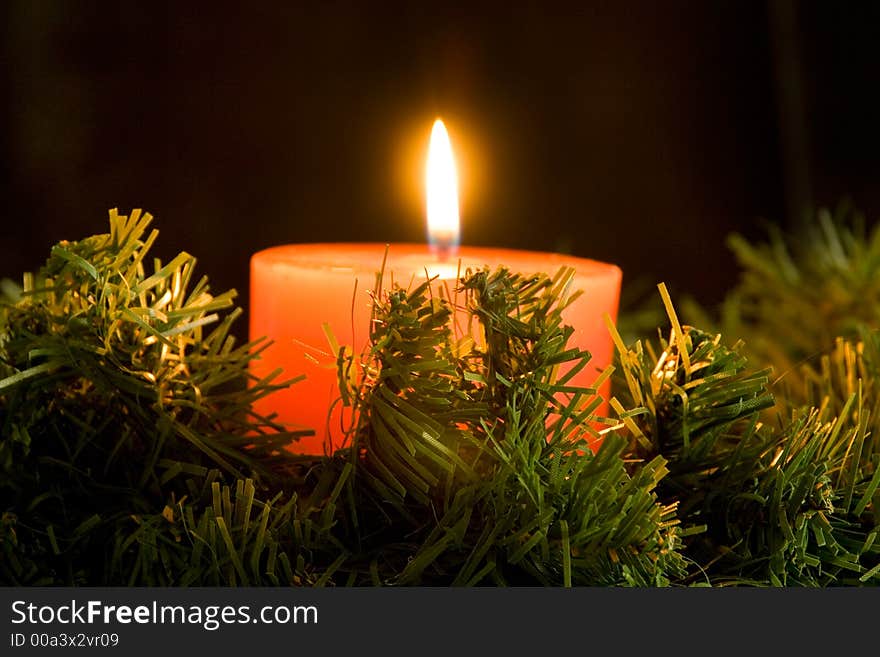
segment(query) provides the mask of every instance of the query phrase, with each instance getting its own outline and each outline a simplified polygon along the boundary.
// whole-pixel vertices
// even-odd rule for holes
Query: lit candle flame
[[[443,259],[457,248],[459,241],[460,227],[457,174],[449,137],[443,121],[437,118],[433,126],[428,153],[426,182],[427,196],[427,218],[429,241]]]

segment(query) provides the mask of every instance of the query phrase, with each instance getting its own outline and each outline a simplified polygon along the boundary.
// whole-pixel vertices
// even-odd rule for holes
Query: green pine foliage
[[[717,315],[707,312],[692,302],[684,304],[684,316],[692,323],[744,341],[744,352],[754,361],[773,367],[779,397],[796,404],[811,402],[804,363],[814,367],[827,354],[831,354],[839,337],[852,342],[863,339],[864,334],[880,327],[880,223],[868,228],[863,216],[844,203],[834,212],[820,209],[804,229],[794,234],[784,234],[777,228],[769,228],[769,240],[754,244],[737,234],[731,235],[728,241],[741,269],[739,280],[726,296]]]
[[[736,235],[730,241],[742,268],[740,280],[725,300],[718,318],[692,304],[685,304],[685,316],[713,332],[680,325],[664,288],[660,290],[673,328],[669,340],[637,341],[628,346],[617,337],[620,365],[617,408],[623,413],[635,454],[661,454],[669,460],[670,475],[659,487],[661,499],[678,499],[682,526],[706,529],[689,537],[686,553],[703,567],[701,576],[716,584],[799,585],[820,586],[880,583],[880,552],[877,547],[880,471],[880,439],[877,409],[878,323],[877,275],[880,230],[866,231],[862,218],[844,208],[835,216],[821,210],[804,235],[788,236],[773,230],[768,243],[752,245]],[[727,348],[722,335],[741,338]]]
[[[55,245],[43,267],[19,286],[3,281],[0,329],[0,583],[6,585],[316,586],[511,585],[574,586],[856,586],[880,583],[880,414],[876,413],[880,364],[876,275],[880,231],[869,232],[845,216],[820,215],[812,235],[796,239],[775,234],[765,246],[732,239],[744,273],[717,317],[685,303],[685,316],[704,328],[682,325],[663,285],[660,291],[670,326],[666,337],[624,339],[609,321],[618,359],[590,388],[571,385],[571,378],[589,364],[590,354],[568,345],[573,330],[562,321],[562,310],[581,293],[571,288],[572,272],[466,271],[455,291],[439,289],[428,279],[404,287],[387,284],[378,266],[368,349],[359,355],[338,347],[339,402],[352,410],[344,447],[328,457],[295,456],[296,434],[253,412],[252,401],[298,379],[253,380],[248,365],[266,345],[261,341],[238,346],[228,332],[241,311],[233,307],[234,291],[214,295],[186,252],[167,263],[146,260],[157,236],[148,214],[112,212],[109,233]],[[599,384],[614,375],[613,418],[597,417]]]
[[[297,436],[284,433],[267,418],[256,417],[251,410],[253,400],[291,382],[260,381],[251,386],[240,385],[248,375],[248,362],[259,354],[259,344],[236,345],[228,330],[241,311],[231,309],[234,291],[212,296],[206,278],[194,279],[195,258],[183,252],[167,264],[145,259],[158,233],[146,233],[151,217],[136,211],[128,218],[111,211],[109,233],[56,245],[37,275],[25,275],[23,289],[6,282],[7,299],[0,310],[0,453],[4,559],[0,563],[3,581],[34,584],[110,584],[107,563],[117,563],[142,517],[161,512],[167,495],[187,496],[191,491],[171,484],[181,472],[200,476],[215,467],[228,476],[270,480],[288,452],[282,448]]]
[[[866,432],[871,413],[860,393],[851,395],[838,414],[810,407],[795,408],[789,416],[777,416],[775,425],[760,421],[761,411],[775,405],[768,391],[768,370],[752,372],[737,349],[724,347],[720,338],[680,324],[672,311],[672,338],[653,347],[639,342],[629,349],[618,342],[621,363],[628,386],[624,396],[638,407],[621,414],[631,436],[633,453],[642,457],[660,454],[669,460],[670,475],[657,487],[661,500],[679,500],[679,519],[689,536],[686,552],[702,568],[691,576],[716,585],[744,584],[829,586],[880,582],[880,550],[875,542],[880,526],[877,516],[880,450]],[[655,349],[663,350],[658,359],[651,356]]]
[[[411,289],[376,290],[371,351],[356,365],[365,373],[345,397],[355,400],[359,419],[348,454],[354,475],[352,514],[359,522],[359,551],[372,562],[346,564],[355,583],[424,584],[474,585],[479,584],[664,584],[684,572],[673,506],[658,505],[653,489],[666,473],[663,458],[654,459],[635,476],[628,475],[622,455],[626,441],[610,436],[594,456],[588,445],[597,435],[590,422],[598,402],[594,389],[566,385],[572,376],[589,362],[589,353],[566,347],[572,328],[562,323],[561,310],[576,297],[569,293],[573,270],[563,268],[553,277],[541,274],[528,277],[503,269],[467,272],[461,287],[465,303],[481,329],[456,340],[450,322],[452,310],[447,299],[433,296],[428,280]],[[555,376],[561,365],[570,365],[567,375]]]
[[[634,476],[626,470],[623,439],[610,434],[594,456],[587,443],[595,440],[596,390],[566,385],[571,376],[586,365],[590,354],[566,347],[572,329],[561,322],[561,310],[572,298],[570,270],[527,277],[504,270],[472,272],[461,285],[475,325],[453,337],[451,304],[426,281],[410,289],[376,287],[371,349],[358,357],[340,349],[340,401],[355,406],[349,446],[327,458],[295,458],[285,449],[297,437],[250,410],[253,400],[291,382],[249,381],[247,364],[261,352],[258,344],[236,347],[227,332],[239,311],[230,309],[233,292],[212,296],[204,278],[191,288],[194,259],[186,253],[147,272],[144,261],[157,233],[145,234],[150,216],[111,214],[110,233],[56,246],[37,276],[27,276],[2,307],[0,410],[2,421],[2,581],[9,584],[290,585],[666,584],[684,574],[674,505],[658,503],[654,490],[667,471],[659,456]],[[573,367],[569,375],[556,376],[562,365]]]

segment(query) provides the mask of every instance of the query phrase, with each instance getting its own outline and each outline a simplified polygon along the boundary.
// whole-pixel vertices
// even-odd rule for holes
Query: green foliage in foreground
[[[880,501],[880,445],[876,395],[880,348],[870,310],[831,294],[832,306],[797,326],[797,339],[781,330],[759,342],[761,350],[680,323],[663,286],[661,292],[672,327],[668,338],[624,343],[611,325],[619,353],[613,419],[597,418],[599,377],[593,389],[569,385],[591,356],[567,345],[571,332],[560,312],[579,293],[570,289],[572,271],[527,275],[502,269],[465,272],[458,297],[469,309],[473,327],[462,335],[450,329],[451,305],[428,283],[386,289],[380,270],[375,286],[370,346],[364,354],[339,353],[340,401],[354,410],[346,447],[330,457],[295,457],[287,449],[298,437],[251,411],[253,400],[293,381],[251,380],[248,365],[262,345],[235,345],[227,331],[240,311],[231,309],[234,292],[213,296],[203,278],[193,286],[194,258],[184,253],[168,263],[144,264],[157,232],[146,233],[150,217],[135,211],[129,218],[111,212],[110,233],[55,245],[44,267],[20,288],[5,281],[0,320],[0,583],[15,585],[635,585],[860,585],[880,582],[877,508]],[[761,315],[786,298],[813,299],[817,277],[833,275],[867,292],[876,240],[822,219],[823,239],[804,255],[818,264],[756,246],[724,310],[748,338],[776,329]],[[819,358],[796,361],[814,349]]]
[[[6,300],[0,312],[0,485],[4,558],[0,562],[2,580],[30,584],[95,584],[119,581],[106,566],[117,563],[144,517],[162,512],[167,495],[192,498],[203,486],[209,487],[208,472],[221,469],[226,477],[250,477],[269,483],[287,453],[280,449],[292,439],[269,420],[250,413],[251,402],[284,384],[261,381],[244,387],[248,362],[259,355],[258,345],[236,346],[228,330],[241,311],[231,309],[234,291],[212,296],[206,278],[194,279],[195,259],[184,252],[167,264],[153,260],[149,275],[146,256],[158,233],[144,234],[152,217],[135,212],[129,218],[111,212],[109,233],[55,245],[38,275],[25,275],[23,289],[5,281]],[[198,485],[176,486],[181,474],[205,478]],[[251,433],[265,434],[256,442]]]
[[[838,411],[827,397],[823,408],[805,407],[793,409],[788,417],[776,416],[773,424],[761,422],[760,413],[775,404],[767,389],[769,370],[750,371],[738,345],[727,349],[716,336],[680,325],[672,311],[673,329],[670,341],[660,341],[658,357],[654,347],[637,342],[631,349],[620,345],[620,361],[628,385],[624,395],[639,407],[623,414],[633,437],[632,454],[647,458],[663,455],[670,461],[670,473],[658,486],[661,500],[680,500],[679,518],[685,528],[700,528],[690,538],[686,553],[702,566],[713,584],[801,585],[820,586],[880,583],[880,546],[876,542],[880,525],[878,521],[880,442],[866,431],[874,413],[859,389],[851,392]]]

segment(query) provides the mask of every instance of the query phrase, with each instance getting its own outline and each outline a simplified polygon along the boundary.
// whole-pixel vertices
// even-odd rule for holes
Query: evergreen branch
[[[562,322],[562,310],[578,295],[569,293],[572,270],[563,268],[554,276],[525,276],[503,269],[467,272],[458,286],[466,307],[477,320],[477,332],[455,340],[451,324],[453,310],[445,298],[433,295],[429,279],[410,289],[374,290],[372,345],[360,363],[340,362],[340,382],[350,382],[349,372],[355,369],[363,374],[341,394],[354,401],[358,419],[351,447],[343,454],[354,467],[350,493],[359,528],[342,571],[354,583],[435,584],[663,584],[684,573],[673,506],[658,505],[654,489],[667,471],[658,458],[631,478],[622,457],[624,441],[610,434],[595,455],[587,446],[595,438],[596,389],[608,372],[591,388],[570,386],[570,378],[589,361],[589,353],[566,346],[573,330]]]
[[[354,410],[347,447],[328,457],[293,456],[288,449],[298,435],[253,412],[253,401],[295,382],[252,378],[248,365],[266,346],[265,340],[237,346],[228,331],[241,311],[232,308],[234,290],[214,296],[189,254],[144,266],[158,231],[147,232],[151,217],[136,210],[128,218],[113,211],[109,233],[55,246],[41,271],[23,276],[23,287],[4,280],[0,310],[0,582],[13,585],[614,585],[859,585],[880,583],[880,414],[876,413],[880,357],[875,292],[880,236],[820,215],[812,241],[790,247],[778,234],[769,247],[732,241],[747,272],[727,303],[721,331],[710,333],[681,323],[664,285],[659,287],[671,328],[668,339],[626,341],[608,321],[617,352],[615,420],[596,417],[599,387],[614,371],[609,367],[589,388],[570,384],[591,356],[567,345],[572,333],[561,312],[577,296],[570,269],[528,276],[503,269],[465,271],[452,298],[431,280],[385,289],[384,265],[377,274],[368,351],[336,348],[340,401]],[[746,337],[729,347],[721,335]],[[471,320],[451,325],[463,308]]]
[[[767,391],[769,370],[751,371],[737,344],[732,350],[722,345],[720,334],[713,337],[690,327],[677,328],[671,301],[665,299],[673,327],[672,337],[657,348],[626,347],[618,334],[614,336],[625,377],[627,401],[641,406],[620,415],[631,437],[634,454],[642,458],[659,453],[669,460],[670,475],[659,483],[660,499],[678,501],[682,526],[705,528],[688,539],[688,552],[714,583],[827,586],[878,581],[876,538],[876,465],[880,460],[875,441],[868,439],[868,427],[874,413],[864,402],[857,375],[857,351],[865,352],[864,345],[855,350],[840,342],[833,367],[828,360],[824,377],[813,373],[812,379],[823,392],[823,408],[789,407],[789,420],[778,427],[765,425],[759,419],[760,412],[773,406],[774,399]],[[689,373],[678,353],[679,344],[688,348],[691,366]],[[842,390],[851,393],[845,402],[839,401]],[[622,412],[626,405],[618,402],[611,405]]]
[[[292,382],[249,381],[248,365],[258,352],[257,343],[236,347],[228,329],[241,311],[230,311],[235,291],[212,296],[205,278],[189,288],[196,260],[184,252],[165,265],[156,260],[153,273],[147,276],[143,262],[158,233],[145,234],[152,217],[137,210],[128,217],[110,211],[110,232],[54,246],[44,266],[34,275],[25,275],[23,288],[3,287],[9,294],[0,307],[0,501],[15,535],[7,533],[6,547],[27,544],[25,554],[42,555],[47,561],[39,566],[46,581],[72,584],[93,581],[103,569],[104,541],[118,519],[150,509],[157,496],[169,493],[158,464],[171,459],[192,468],[217,467],[234,476],[255,476],[264,486],[290,458],[286,448],[297,436],[250,412],[252,401]],[[3,574],[17,580],[28,575],[25,569]]]

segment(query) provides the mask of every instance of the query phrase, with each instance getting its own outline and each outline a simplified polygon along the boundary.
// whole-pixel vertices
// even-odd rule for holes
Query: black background
[[[54,242],[105,231],[107,209],[141,207],[155,215],[159,255],[193,252],[216,291],[235,286],[247,308],[248,258],[256,250],[279,243],[326,241],[425,241],[421,173],[432,120],[444,117],[460,162],[464,244],[560,251],[617,263],[624,269],[624,288],[665,280],[675,293],[689,293],[711,305],[737,276],[723,238],[732,230],[759,237],[763,220],[796,229],[805,209],[849,198],[873,220],[880,212],[877,178],[880,4],[788,1],[516,3],[443,2],[185,3],[23,1],[3,2],[2,103],[0,275],[15,277],[40,265]]]

